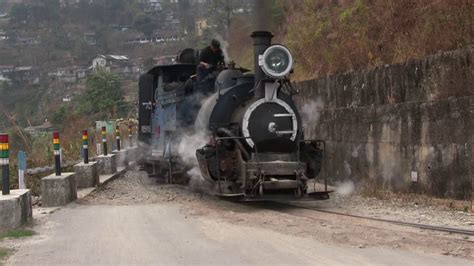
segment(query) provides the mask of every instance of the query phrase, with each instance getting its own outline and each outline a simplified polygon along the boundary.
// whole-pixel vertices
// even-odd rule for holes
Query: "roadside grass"
[[[11,251],[10,249],[1,248],[0,246],[0,265],[2,265],[2,261],[3,261],[10,255]]]
[[[19,238],[30,237],[36,234],[34,231],[30,230],[19,229],[17,230],[13,230],[1,233],[0,234],[0,240],[6,238]]]

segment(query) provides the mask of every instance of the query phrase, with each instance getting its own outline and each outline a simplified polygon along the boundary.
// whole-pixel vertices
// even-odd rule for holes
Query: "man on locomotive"
[[[220,64],[225,64],[222,50],[220,48],[220,41],[213,39],[210,46],[208,46],[201,51],[199,58],[199,63],[197,67],[197,79],[200,81],[204,79],[211,73],[217,69]]]

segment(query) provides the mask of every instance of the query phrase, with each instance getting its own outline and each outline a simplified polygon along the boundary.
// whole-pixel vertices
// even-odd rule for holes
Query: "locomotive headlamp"
[[[281,45],[273,45],[267,48],[263,54],[259,56],[259,65],[262,69],[264,73],[271,77],[279,79],[283,78],[289,74],[293,67],[293,58],[289,50],[285,47]]]

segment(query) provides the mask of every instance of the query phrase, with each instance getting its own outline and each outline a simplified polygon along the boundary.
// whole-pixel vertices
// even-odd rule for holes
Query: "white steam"
[[[351,181],[345,181],[336,185],[336,193],[342,196],[347,196],[351,195],[354,191],[355,190],[355,186],[353,182]]]
[[[215,100],[215,95],[214,95],[201,101],[201,108],[197,116],[194,128],[194,132],[191,134],[183,133],[179,139],[180,139],[178,146],[178,154],[186,167],[190,169],[187,174],[190,178],[189,187],[194,190],[208,193],[212,192],[212,184],[208,182],[202,177],[198,161],[196,155],[196,150],[201,148],[207,144],[211,135],[206,128],[207,122],[209,120],[212,108],[205,108],[210,106]]]
[[[318,99],[307,101],[305,102],[301,108],[300,112],[303,123],[305,126],[305,134],[306,138],[311,137],[313,137],[311,133],[311,129],[317,126],[319,122],[321,110],[324,108],[324,103],[321,98],[316,98]]]
[[[179,145],[178,146],[178,154],[182,160],[184,164],[191,167],[195,167],[199,170],[198,163],[196,157],[196,150],[204,146],[207,142],[209,135],[204,132],[198,132],[192,135],[184,134],[181,136]]]
[[[215,35],[217,36],[213,37],[221,43],[221,49],[223,53],[226,64],[230,62],[231,61],[230,56],[228,50],[229,46],[229,42],[225,40],[222,36],[218,35]]]

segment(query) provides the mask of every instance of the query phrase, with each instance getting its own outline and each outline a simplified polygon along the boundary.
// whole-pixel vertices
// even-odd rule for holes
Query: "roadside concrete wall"
[[[327,140],[327,173],[332,182],[352,180],[362,187],[369,189],[386,189],[396,191],[411,191],[445,197],[469,199],[472,191],[474,144],[474,98],[473,61],[474,47],[466,49],[438,54],[427,58],[396,65],[384,66],[365,71],[340,74],[302,82],[297,85],[300,93],[297,97],[297,103],[303,111],[302,116],[306,121],[305,137]],[[413,171],[417,176],[417,182],[412,182]]]

